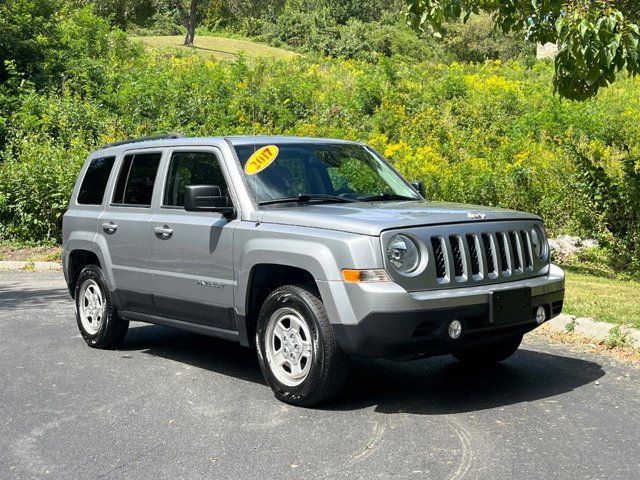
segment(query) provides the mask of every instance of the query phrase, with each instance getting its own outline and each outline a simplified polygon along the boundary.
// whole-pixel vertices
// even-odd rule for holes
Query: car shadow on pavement
[[[514,356],[502,363],[482,369],[466,366],[447,356],[408,362],[398,362],[379,360],[355,359],[352,363],[350,380],[343,394],[330,408],[337,410],[359,409],[374,405],[378,413],[407,413],[433,415],[472,412],[526,402],[536,402],[566,393],[596,381],[605,374],[601,365],[591,361],[532,350],[520,349]]]
[[[354,358],[349,379],[343,393],[333,401],[318,408],[329,410],[356,410],[373,406],[381,413],[409,413],[431,415],[471,412],[525,402],[535,402],[568,392],[596,381],[605,374],[603,368],[596,362],[561,355],[522,349],[507,361],[486,369],[467,368],[448,356],[405,362],[385,360]],[[242,347],[235,343],[160,326],[146,325],[131,328],[120,351],[135,351],[179,362],[242,380],[265,385],[254,350]]]
[[[265,385],[255,353],[252,349],[242,347],[237,343],[162,326],[132,324],[124,341],[119,348],[120,351],[139,351],[145,354],[168,359],[243,380]]]
[[[13,282],[0,285],[0,310],[4,312],[19,309],[49,306],[53,301],[71,303],[72,301],[69,297],[66,288],[61,288],[43,289],[39,287],[26,287],[16,282]]]

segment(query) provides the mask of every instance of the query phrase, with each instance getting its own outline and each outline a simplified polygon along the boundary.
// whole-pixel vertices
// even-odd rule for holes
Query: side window
[[[150,207],[156,175],[161,157],[161,153],[125,155],[119,174],[112,202],[113,204]]]
[[[115,159],[115,157],[97,158],[92,160],[87,169],[78,194],[77,203],[87,205],[101,205],[106,187]]]
[[[229,197],[228,188],[221,168],[218,159],[215,154],[206,152],[178,152],[173,154],[170,163],[164,193],[163,206],[176,207],[184,207],[184,201],[185,187],[189,185],[215,185],[219,186],[223,196]]]

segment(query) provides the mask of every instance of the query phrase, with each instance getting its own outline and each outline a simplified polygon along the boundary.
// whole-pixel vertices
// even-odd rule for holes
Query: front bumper
[[[347,354],[374,357],[401,357],[417,355],[436,355],[447,354],[474,345],[495,342],[512,335],[523,334],[537,327],[534,311],[540,306],[544,306],[549,320],[561,313],[564,299],[564,274],[559,267],[552,265],[547,275],[531,279],[501,284],[410,293],[394,284],[342,284],[343,290],[337,284],[324,286],[334,290],[332,294],[344,293],[347,298],[337,298],[339,303],[330,307],[328,311],[337,341]],[[489,313],[490,292],[525,287],[532,287],[532,304],[531,319],[525,322],[496,325],[491,323]],[[455,318],[463,323],[463,336],[453,341],[447,334],[448,325]]]

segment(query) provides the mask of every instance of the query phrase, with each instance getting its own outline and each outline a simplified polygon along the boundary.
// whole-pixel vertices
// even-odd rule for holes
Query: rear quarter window
[[[85,205],[101,205],[102,203],[107,184],[113,165],[115,161],[115,157],[100,157],[92,160],[87,169],[78,194],[77,203]]]

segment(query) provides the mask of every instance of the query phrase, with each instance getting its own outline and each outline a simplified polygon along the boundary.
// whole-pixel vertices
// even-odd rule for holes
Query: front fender
[[[302,269],[310,273],[316,281],[339,278],[340,270],[328,247],[299,240],[290,240],[284,241],[275,239],[257,239],[248,241],[245,245],[245,251],[241,256],[241,261],[237,269],[238,281],[236,285],[236,302],[238,314],[245,315],[247,291],[251,272],[256,265],[269,264],[288,266]]]
[[[235,262],[237,277],[235,300],[236,310],[239,315],[246,315],[246,303],[251,271],[258,264],[271,264],[295,267],[307,271],[315,279],[328,312],[335,312],[329,290],[325,288],[328,282],[342,281],[342,268],[380,268],[382,264],[379,238],[362,235],[312,228],[277,225],[255,225],[247,222],[236,230],[235,245],[236,249]],[[337,320],[333,314],[329,316],[332,322]]]

